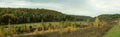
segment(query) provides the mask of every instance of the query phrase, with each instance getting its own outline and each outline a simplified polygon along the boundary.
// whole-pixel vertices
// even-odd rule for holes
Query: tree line
[[[46,9],[32,8],[0,8],[0,24],[8,24],[9,23],[14,24],[18,23],[16,24],[21,23],[27,23],[40,22],[43,20],[44,22],[48,22],[61,21],[69,20],[70,21],[80,21],[87,20],[84,18],[92,18],[88,16],[76,16],[64,14],[58,11]]]

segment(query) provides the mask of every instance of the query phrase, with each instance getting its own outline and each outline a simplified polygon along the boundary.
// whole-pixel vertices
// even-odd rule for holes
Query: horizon
[[[119,4],[120,0],[59,0],[61,1],[55,0],[0,0],[0,7],[4,7],[17,8],[43,8],[47,9],[54,10],[67,14],[74,15],[82,15],[94,17],[102,14],[120,14],[120,4],[119,6],[120,2]]]

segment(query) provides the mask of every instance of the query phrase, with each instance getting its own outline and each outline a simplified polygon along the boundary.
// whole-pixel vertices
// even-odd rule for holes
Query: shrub
[[[5,24],[12,23],[18,22],[17,21],[17,16],[16,16],[13,14],[6,14],[2,15],[1,21]]]
[[[39,33],[38,28],[36,28],[33,33],[36,34],[38,34]]]
[[[16,29],[15,28],[10,26],[11,25],[8,25],[8,29],[6,31],[6,35],[11,36],[12,37],[15,33],[16,35]]]
[[[30,31],[30,30],[29,26],[25,25],[24,25],[20,27],[20,32],[25,33],[29,33]]]
[[[101,28],[106,28],[108,24],[106,22],[102,22],[101,24]]]
[[[3,27],[0,27],[0,37],[4,37],[5,36],[4,29]]]

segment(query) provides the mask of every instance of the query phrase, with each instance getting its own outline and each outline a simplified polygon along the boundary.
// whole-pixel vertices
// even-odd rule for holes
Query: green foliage
[[[1,22],[2,22],[6,24],[10,23],[14,23],[17,22],[17,17],[13,14],[4,14],[3,16],[2,14]]]
[[[92,17],[87,16],[79,16],[69,15],[63,14],[60,12],[54,10],[44,9],[40,9],[36,8],[38,9],[35,9],[31,8],[33,9],[29,8],[0,8],[0,24],[8,24],[9,19],[11,22],[10,21],[11,24],[22,23],[27,23],[40,22],[43,20],[45,22],[52,22],[65,21],[67,19],[70,21],[83,21]]]
[[[120,18],[120,14],[104,14],[97,16],[101,19],[99,20],[106,21],[114,21],[119,19]]]
[[[7,30],[6,31],[6,35],[11,36],[12,37],[15,33],[16,35],[16,29],[13,27],[9,25]]]
[[[29,26],[25,25],[24,25],[20,27],[20,32],[25,33],[29,33],[30,31],[30,30]]]

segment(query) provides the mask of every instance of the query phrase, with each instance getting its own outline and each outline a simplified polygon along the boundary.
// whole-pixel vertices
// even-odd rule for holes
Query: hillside
[[[46,9],[30,8],[0,8],[0,24],[6,24],[10,23],[14,24],[19,23],[31,23],[44,21],[45,22],[52,22],[63,21],[67,20],[70,21],[84,21],[92,17],[86,16],[80,16],[70,15],[64,14],[58,11]],[[86,18],[86,19],[85,20],[85,18]]]

